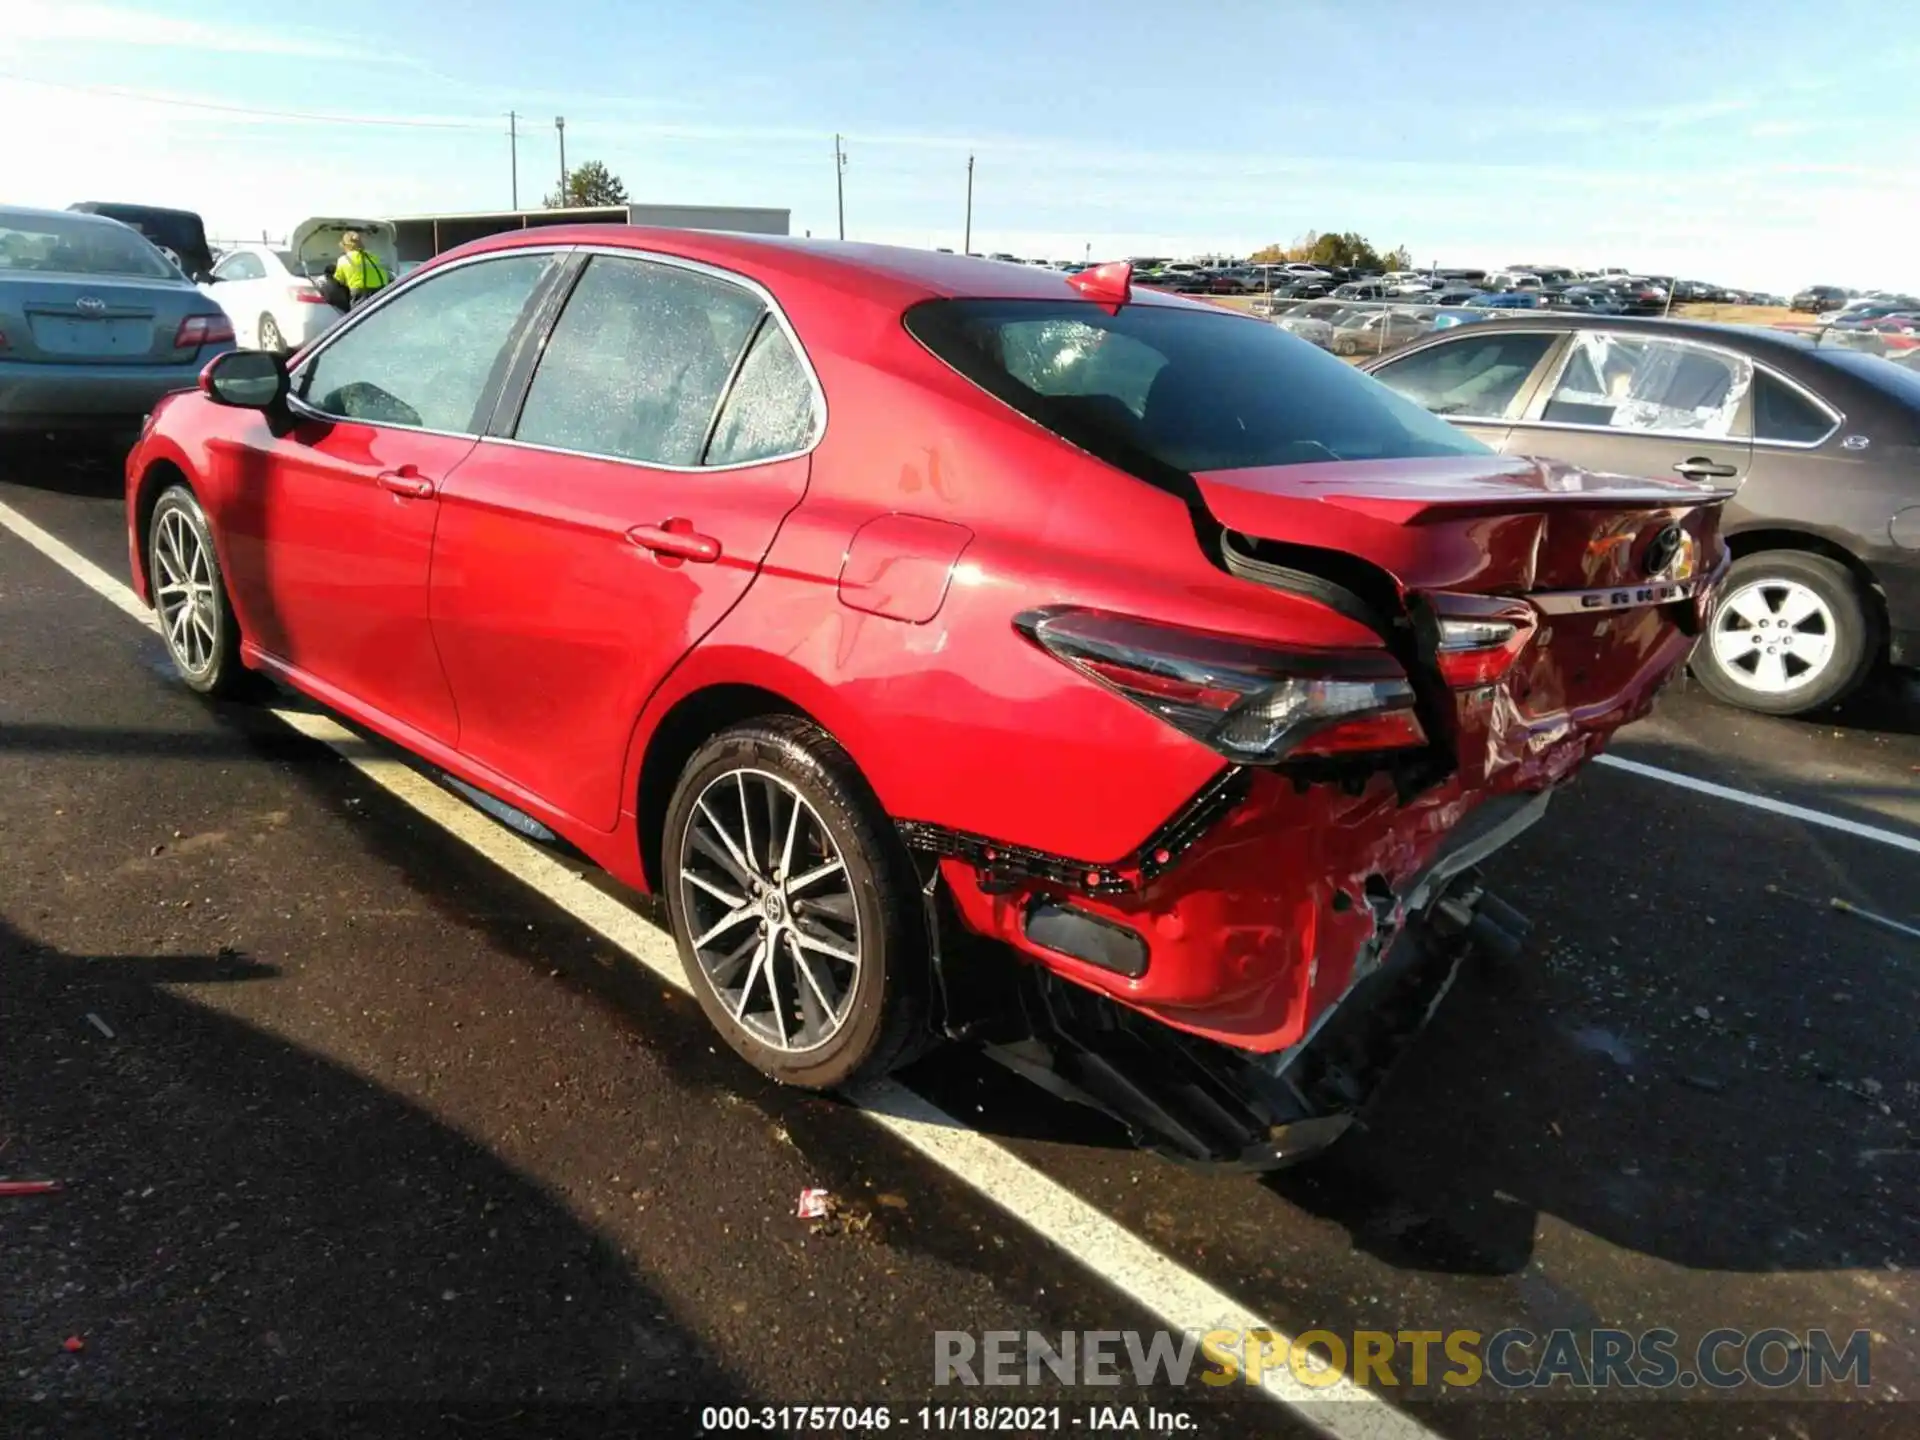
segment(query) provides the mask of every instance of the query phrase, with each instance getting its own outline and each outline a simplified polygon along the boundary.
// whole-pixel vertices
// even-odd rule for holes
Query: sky
[[[1243,253],[1315,229],[1358,230],[1383,249],[1405,243],[1421,264],[1613,266],[1779,292],[1815,283],[1919,290],[1920,35],[1887,0],[1376,0],[1362,7],[1317,0],[1067,3],[1057,0],[791,0],[787,5],[741,0],[412,0],[267,6],[192,0],[0,0],[0,132],[8,135],[0,203],[58,206],[89,198],[198,209],[216,238],[282,238],[301,217],[505,209],[512,201],[507,112],[520,112],[519,203],[535,207],[558,178],[555,115],[565,116],[568,161],[604,160],[638,202],[785,206],[795,233],[835,234],[834,134],[845,137],[845,233],[854,240],[961,247],[969,154],[975,157],[972,248],[1046,258]]]

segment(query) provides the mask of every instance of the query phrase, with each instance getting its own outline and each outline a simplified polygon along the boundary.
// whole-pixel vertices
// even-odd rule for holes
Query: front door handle
[[[664,521],[659,525],[638,525],[625,532],[631,542],[662,557],[699,563],[713,563],[721,557],[721,545],[717,539],[695,532],[690,521],[675,516]]]
[[[1738,473],[1736,467],[1715,462],[1706,457],[1693,457],[1673,465],[1673,470],[1685,477],[1693,479],[1722,478],[1731,478]]]
[[[436,491],[435,483],[422,475],[412,464],[404,464],[396,469],[379,473],[376,477],[377,483],[383,488],[395,494],[408,498],[424,499],[433,497]]]

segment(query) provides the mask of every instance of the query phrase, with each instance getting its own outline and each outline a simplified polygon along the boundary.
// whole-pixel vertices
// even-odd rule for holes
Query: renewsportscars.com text
[[[1284,1370],[1306,1386],[1327,1387],[1345,1380],[1366,1388],[1491,1385],[1505,1389],[1712,1389],[1871,1386],[1871,1334],[1859,1329],[1838,1340],[1824,1329],[1711,1330],[1688,1344],[1675,1330],[1593,1329],[1533,1333],[1522,1329],[1357,1331],[1342,1335],[1321,1328],[1290,1337],[1269,1331],[934,1332],[934,1382],[956,1386],[1087,1385],[1258,1386],[1269,1372]]]

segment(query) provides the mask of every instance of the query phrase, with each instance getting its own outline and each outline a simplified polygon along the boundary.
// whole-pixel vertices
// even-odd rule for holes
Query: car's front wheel
[[[1879,648],[1875,618],[1857,582],[1844,566],[1826,556],[1794,551],[1772,551],[1742,557],[1729,569],[1708,630],[1696,644],[1692,665],[1706,690],[1727,703],[1774,715],[1796,715],[1832,705],[1854,691],[1870,673]]]
[[[186,684],[200,693],[224,697],[239,693],[248,678],[240,658],[240,632],[205,514],[191,491],[185,485],[175,485],[162,492],[151,515],[148,539],[148,572],[162,637],[172,661]]]
[[[913,868],[892,826],[847,753],[817,725],[778,714],[732,727],[707,742],[687,762],[668,807],[662,847],[663,883],[675,937],[692,990],[707,1016],[734,1050],[769,1076],[786,1083],[823,1090],[884,1073],[914,1054],[927,1037],[929,980],[925,922]]]

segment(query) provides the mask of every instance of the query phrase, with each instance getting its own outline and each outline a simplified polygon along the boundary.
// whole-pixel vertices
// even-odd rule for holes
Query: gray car
[[[1554,458],[1598,472],[1659,477],[1678,474],[1738,490],[1722,522],[1736,560],[1691,663],[1703,685],[1722,700],[1769,714],[1799,714],[1832,704],[1857,687],[1881,663],[1920,666],[1920,374],[1876,356],[1769,329],[1581,314],[1532,313],[1442,332],[1365,367],[1379,379],[1503,452]]]
[[[81,213],[0,208],[0,433],[133,432],[162,394],[195,385],[199,371],[214,355],[233,348],[233,331],[228,317],[147,240],[119,221]]]

